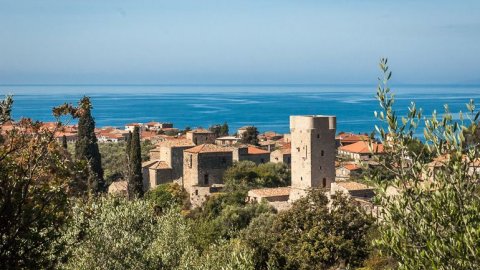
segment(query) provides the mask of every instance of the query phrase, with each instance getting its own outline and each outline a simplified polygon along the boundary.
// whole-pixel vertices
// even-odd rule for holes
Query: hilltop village
[[[292,202],[305,195],[309,188],[325,188],[329,195],[339,191],[349,196],[370,211],[375,211],[371,201],[374,195],[373,188],[363,183],[355,181],[365,169],[373,168],[378,165],[374,157],[383,153],[383,145],[364,134],[336,133],[336,116],[308,115],[310,116],[290,116],[290,134],[281,134],[271,131],[256,135],[255,145],[242,143],[244,136],[256,127],[250,126],[241,127],[232,135],[219,136],[217,132],[204,128],[188,129],[182,132],[171,123],[152,122],[146,123],[128,123],[121,129],[112,127],[96,128],[95,133],[99,143],[117,143],[126,141],[128,134],[138,127],[142,141],[150,141],[154,146],[149,153],[149,160],[142,163],[143,187],[145,192],[165,183],[177,183],[188,192],[192,208],[201,206],[209,196],[222,191],[224,186],[223,177],[226,170],[236,162],[251,161],[258,165],[269,162],[286,164],[291,171],[291,186],[285,187],[252,189],[248,193],[247,200],[251,202],[264,200],[278,210],[288,209]],[[77,126],[69,125],[56,132],[55,137],[60,142],[74,143],[77,139]],[[121,180],[109,184],[109,193],[126,195],[127,190],[127,181]],[[51,130],[55,129],[55,123],[45,122],[44,127]],[[10,130],[8,123],[1,128],[4,132]]]

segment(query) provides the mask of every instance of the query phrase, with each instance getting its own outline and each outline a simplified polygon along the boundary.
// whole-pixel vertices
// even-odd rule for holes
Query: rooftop
[[[210,153],[227,152],[231,152],[234,150],[230,147],[225,147],[212,144],[202,144],[192,148],[186,149],[185,152],[194,153]]]
[[[384,152],[384,148],[382,144],[375,143],[371,143],[372,149],[370,149],[370,143],[365,141],[361,141],[348,145],[339,147],[339,150],[345,151],[347,152],[365,154],[372,153],[382,153]]]
[[[254,196],[265,197],[287,196],[289,196],[290,192],[290,187],[279,187],[275,188],[271,188],[253,189],[251,190],[247,193],[254,195]]]
[[[253,146],[248,146],[248,154],[254,155],[257,154],[269,154],[270,152]]]
[[[351,191],[354,190],[359,190],[372,189],[372,187],[370,187],[364,184],[356,182],[351,181],[349,182],[335,182],[337,185]]]
[[[198,129],[194,129],[190,131],[187,132],[190,133],[204,133],[209,134],[214,132],[211,131],[206,129],[202,129],[200,128]]]

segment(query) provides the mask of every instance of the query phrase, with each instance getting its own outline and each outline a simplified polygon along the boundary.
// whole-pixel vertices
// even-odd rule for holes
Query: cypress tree
[[[103,175],[103,169],[101,165],[101,157],[95,133],[95,121],[91,114],[92,106],[89,97],[84,96],[79,103],[80,113],[78,124],[78,139],[75,145],[75,158],[78,160],[83,160],[87,162],[89,175],[87,184],[90,188],[90,191],[94,193],[104,191],[105,185]]]
[[[130,153],[129,157],[130,161],[130,173],[128,181],[128,196],[131,198],[137,198],[143,196],[143,182],[141,161],[141,150],[139,128],[135,127],[131,138],[130,147]]]
[[[63,135],[62,138],[62,146],[65,150],[66,149],[68,148],[67,139],[66,135]]]
[[[132,133],[130,130],[127,136],[126,143],[126,150],[127,160],[128,162],[129,158],[131,150]]]

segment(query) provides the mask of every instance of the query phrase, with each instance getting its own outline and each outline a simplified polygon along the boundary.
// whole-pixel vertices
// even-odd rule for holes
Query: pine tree
[[[222,125],[220,130],[221,136],[228,136],[229,134],[229,127],[227,123],[228,122],[224,122],[224,124]]]
[[[87,179],[87,186],[89,186],[91,192],[100,192],[104,191],[105,185],[103,175],[103,169],[101,165],[101,157],[95,133],[95,121],[91,114],[92,106],[89,97],[84,96],[79,103],[80,115],[78,123],[78,139],[75,145],[75,158],[78,160],[83,160],[87,162],[89,175]]]
[[[139,128],[135,127],[131,138],[130,147],[129,163],[130,171],[128,182],[128,194],[130,198],[134,198],[143,197],[143,182],[141,161],[141,150]]]
[[[66,135],[63,135],[62,138],[62,146],[65,150],[66,149],[68,148],[67,139]]]
[[[259,142],[258,137],[259,133],[256,127],[252,126],[251,127],[247,127],[246,131],[242,134],[242,137],[241,142],[245,144],[259,145],[258,144]]]

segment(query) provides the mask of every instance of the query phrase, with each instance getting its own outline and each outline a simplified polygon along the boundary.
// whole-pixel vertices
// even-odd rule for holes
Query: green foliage
[[[192,237],[191,224],[174,209],[166,210],[162,215],[156,215],[153,205],[142,199],[129,200],[112,197],[108,198],[99,198],[92,202],[88,203],[77,202],[73,208],[73,220],[65,227],[64,239],[68,243],[64,261],[57,267],[61,269],[197,269],[253,269],[252,251],[237,241],[220,241],[214,244],[208,243],[203,252],[194,248],[192,244]]]
[[[129,162],[130,174],[128,178],[128,194],[130,198],[135,198],[143,196],[143,186],[142,167],[141,150],[139,128],[135,126],[132,136],[130,148],[129,158]]]
[[[0,125],[1,125],[11,120],[11,112],[13,104],[13,100],[12,96],[7,95],[5,98],[0,101]]]
[[[237,237],[239,231],[245,228],[250,224],[251,220],[263,213],[273,213],[274,211],[268,204],[247,204],[245,201],[245,193],[239,192],[231,192],[210,197],[207,201],[202,209],[199,208],[193,211],[190,216],[194,220],[195,224],[193,228],[194,232],[194,239],[195,245],[200,251],[210,243],[213,243],[222,239],[229,239]]]
[[[72,172],[77,170],[65,150],[55,141],[53,132],[41,128],[42,122],[33,122],[29,119],[21,119],[12,131],[7,131],[0,145],[0,269],[37,269],[52,268],[58,258],[63,246],[59,229],[68,218],[68,203],[67,199],[69,187],[73,180]],[[12,100],[1,101],[0,123],[10,119],[10,114]],[[57,117],[57,125],[61,126]],[[64,112],[58,111],[59,115]]]
[[[210,127],[209,126],[209,130],[215,133],[216,137],[228,136],[229,132],[229,128],[227,122],[223,122],[225,123],[222,125],[219,124],[213,125]]]
[[[179,266],[183,255],[189,247],[188,241],[188,225],[184,219],[179,213],[172,210],[160,216],[155,215],[152,205],[143,200],[129,200],[118,198],[99,198],[90,203],[77,202],[73,208],[73,219],[65,229],[64,236],[69,245],[66,254],[68,259],[60,267],[66,269],[173,269]]]
[[[168,209],[172,207],[179,207],[183,209],[188,209],[189,205],[189,201],[188,194],[181,186],[175,183],[168,183],[159,185],[153,189],[150,190],[145,194],[145,198],[150,201],[161,211]]]
[[[373,220],[343,195],[337,194],[332,196],[331,208],[327,208],[328,200],[322,190],[313,190],[305,197],[298,200],[293,204],[292,208],[277,215],[263,214],[254,219],[247,228],[240,233],[241,239],[250,247],[254,249],[255,269],[328,269],[335,266],[360,266],[369,253],[368,234],[371,227]]]
[[[105,190],[104,175],[103,169],[101,163],[101,157],[95,133],[95,121],[91,114],[92,106],[89,97],[84,96],[79,103],[79,111],[80,117],[78,123],[78,138],[75,144],[75,156],[78,161],[85,161],[88,165],[88,177],[85,178],[89,192],[101,192]]]
[[[256,127],[252,126],[251,127],[247,127],[245,132],[242,135],[241,142],[245,144],[258,145],[259,142],[258,137],[259,133]]]
[[[384,128],[376,127],[377,131],[386,145],[386,153],[380,160],[384,170],[388,171],[395,176],[389,182],[379,181],[382,191],[378,199],[382,210],[381,234],[376,244],[399,262],[399,269],[476,269],[480,263],[480,229],[480,201],[478,184],[479,172],[474,165],[479,159],[478,147],[470,147],[466,144],[465,131],[469,129],[476,130],[479,113],[474,113],[475,107],[472,100],[467,106],[468,114],[459,113],[459,120],[454,120],[446,105],[444,115],[439,119],[435,111],[431,118],[424,117],[421,110],[417,109],[413,102],[409,108],[409,113],[399,121],[393,108],[394,98],[387,83],[391,76],[386,59],[382,59],[380,65],[384,75],[380,80],[377,95],[382,111],[375,114],[384,124]],[[408,144],[412,139],[421,121],[425,124],[424,135],[426,151],[413,151]],[[434,153],[438,159],[435,168],[424,159],[423,152]],[[389,196],[386,192],[387,188],[397,190],[398,194]]]
[[[248,189],[260,187],[277,187],[290,185],[290,171],[287,165],[283,163],[265,163],[257,166],[254,162],[248,161],[243,161],[239,162],[236,162],[229,168],[225,171],[224,177],[225,189],[228,191],[242,191],[246,192]]]

